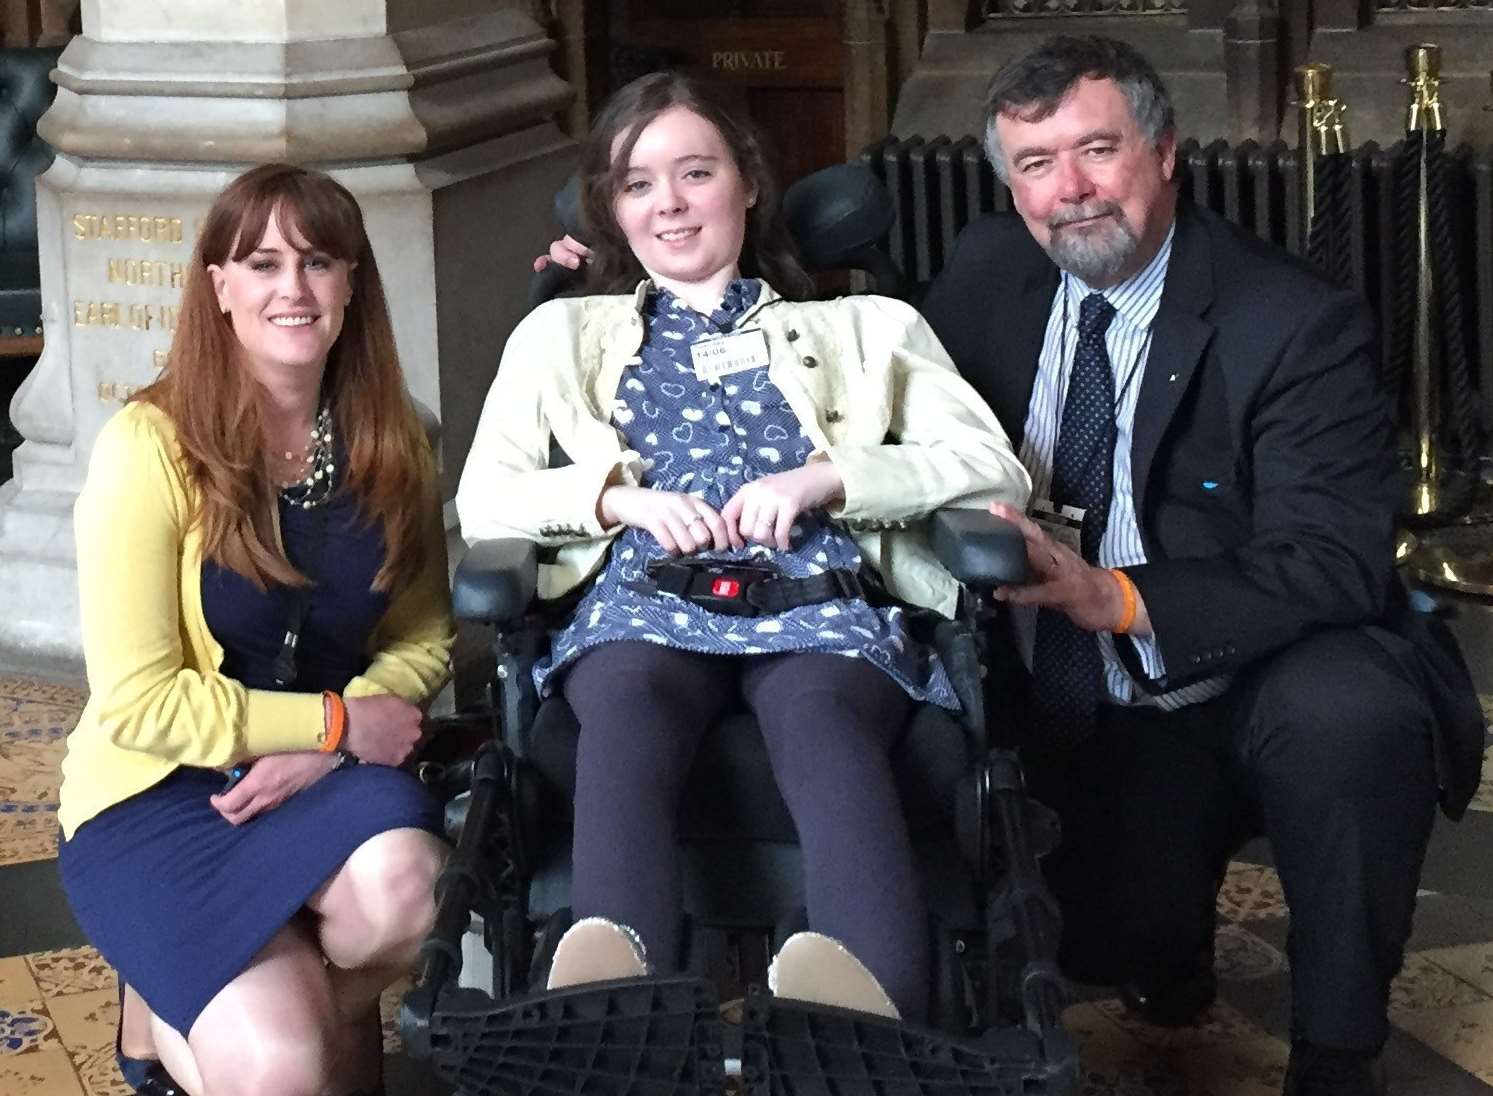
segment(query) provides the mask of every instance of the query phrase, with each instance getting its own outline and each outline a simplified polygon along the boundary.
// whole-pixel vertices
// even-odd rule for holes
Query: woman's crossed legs
[[[333,1096],[374,1089],[378,1084],[382,1043],[376,1018],[380,992],[412,966],[434,918],[434,886],[446,849],[435,836],[417,828],[386,831],[364,842],[306,904],[311,916],[286,924],[241,974],[209,1001],[186,1037],[153,1016],[151,1028],[163,1065],[193,1096],[232,1096],[272,1092],[289,1096]]]

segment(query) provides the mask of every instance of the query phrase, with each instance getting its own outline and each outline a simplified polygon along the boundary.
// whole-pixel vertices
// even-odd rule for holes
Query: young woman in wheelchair
[[[582,210],[592,244],[588,296],[546,302],[521,323],[506,345],[456,497],[465,539],[528,537],[554,553],[541,568],[540,597],[579,593],[579,604],[534,674],[541,694],[563,693],[580,721],[574,812],[572,928],[555,951],[550,986],[623,975],[680,966],[681,900],[674,840],[676,807],[700,735],[738,695],[756,714],[803,849],[810,933],[788,942],[774,967],[778,993],[826,1000],[826,989],[801,983],[837,971],[865,990],[830,1000],[919,1020],[925,1012],[929,980],[924,904],[887,756],[915,701],[959,706],[943,666],[909,631],[907,604],[952,615],[958,586],[929,550],[917,524],[936,507],[1024,503],[1030,483],[995,417],[956,372],[926,324],[909,305],[872,295],[811,302],[812,284],[795,259],[757,132],[702,85],[678,74],[651,74],[621,89],[600,112],[582,154]],[[574,463],[551,467],[552,438]]]
[[[400,766],[422,737],[422,706],[447,679],[452,629],[443,530],[433,459],[402,378],[380,278],[355,198],[325,174],[270,164],[239,177],[216,199],[203,222],[188,270],[179,324],[164,374],[103,426],[76,509],[77,555],[90,700],[68,743],[61,794],[61,877],[78,922],[127,985],[118,1050],[124,1073],[139,1092],[303,1096],[381,1091],[380,991],[409,968],[433,919],[433,882],[443,860],[439,806]]]

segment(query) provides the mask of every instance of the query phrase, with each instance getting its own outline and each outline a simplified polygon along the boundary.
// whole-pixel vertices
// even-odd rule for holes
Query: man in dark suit
[[[1372,322],[1361,299],[1326,283],[1303,264],[1202,209],[1177,205],[1172,107],[1152,66],[1122,42],[1060,37],[1004,67],[990,87],[987,150],[1021,217],[989,217],[968,226],[922,308],[958,366],[998,413],[1034,478],[1032,515],[996,509],[1024,529],[1034,577],[1029,587],[1005,590],[1031,723],[1022,740],[1032,790],[1061,813],[1065,838],[1047,868],[1066,920],[1060,960],[1073,978],[1124,985],[1127,1003],[1157,1023],[1187,1023],[1211,1001],[1214,900],[1229,855],[1253,833],[1268,836],[1291,914],[1292,1050],[1285,1091],[1296,1096],[1377,1092],[1389,983],[1402,961],[1440,780],[1451,812],[1465,807],[1468,772],[1438,771],[1434,716],[1415,646],[1387,625],[1404,615],[1392,557],[1398,481],[1387,398],[1374,374]]]

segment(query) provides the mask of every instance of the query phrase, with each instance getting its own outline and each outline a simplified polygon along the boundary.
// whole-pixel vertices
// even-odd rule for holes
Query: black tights
[[[894,680],[862,659],[812,653],[740,658],[695,654],[644,642],[613,642],[583,654],[565,678],[564,692],[580,723],[575,802],[572,902],[575,917],[601,916],[626,924],[640,934],[657,969],[668,971],[678,962],[681,902],[675,841],[678,800],[701,734],[739,693],[759,719],[776,779],[801,838],[810,928],[839,940],[870,969],[907,1020],[924,1016],[928,991],[926,916],[906,825],[889,766],[888,749],[907,723],[911,700]]]

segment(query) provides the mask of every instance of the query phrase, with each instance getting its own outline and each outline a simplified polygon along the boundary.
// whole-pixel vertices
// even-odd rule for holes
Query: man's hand
[[[279,806],[297,792],[305,789],[333,770],[338,760],[337,754],[315,751],[298,752],[268,755],[257,759],[242,780],[226,793],[210,797],[210,802],[225,820],[236,826],[241,825],[258,815]]]
[[[533,270],[537,273],[542,271],[552,262],[559,264],[573,270],[577,270],[591,257],[591,250],[568,234],[560,239],[552,241],[547,254],[536,257],[533,263]]]
[[[1090,632],[1113,630],[1125,616],[1124,592],[1118,579],[1105,569],[1088,564],[1077,554],[1051,537],[1038,525],[1019,510],[1005,503],[993,503],[991,513],[1017,526],[1024,538],[1033,580],[1025,586],[997,588],[995,598],[1012,604],[1035,605],[1063,612],[1079,627]],[[1127,634],[1145,637],[1151,633],[1151,625],[1143,601],[1136,592],[1136,613]]]
[[[721,515],[733,536],[775,546],[782,551],[791,550],[791,530],[800,513],[824,507],[844,497],[843,478],[830,460],[811,462],[791,471],[769,475],[744,484],[723,508]]]
[[[734,536],[723,516],[702,500],[688,494],[614,484],[603,491],[599,500],[598,515],[604,525],[621,524],[648,531],[670,555],[683,555],[713,548],[718,551],[743,547],[744,543]]]

